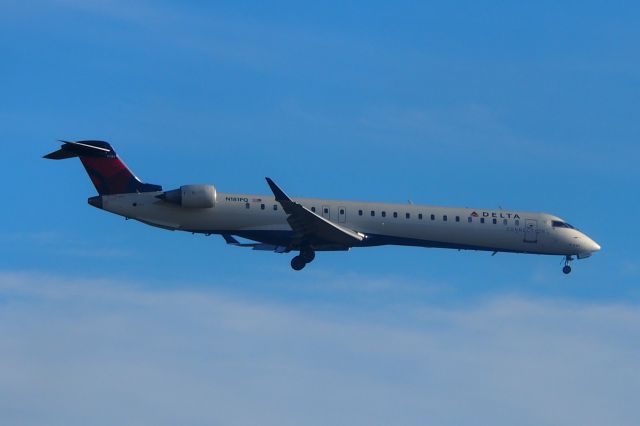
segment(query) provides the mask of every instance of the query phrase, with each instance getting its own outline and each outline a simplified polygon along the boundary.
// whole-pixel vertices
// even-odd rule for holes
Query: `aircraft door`
[[[328,206],[322,206],[322,216],[326,219],[330,220],[330,207]]]
[[[346,211],[345,207],[341,206],[339,208],[338,206],[338,211],[339,215],[338,216],[338,222],[341,223],[345,223],[346,221]]]
[[[524,242],[531,243],[537,243],[537,230],[538,226],[537,224],[537,220],[531,219],[525,219],[525,227]]]

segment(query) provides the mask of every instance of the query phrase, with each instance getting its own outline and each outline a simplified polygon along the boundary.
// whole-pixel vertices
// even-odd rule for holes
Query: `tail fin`
[[[75,142],[64,141],[60,149],[44,156],[44,158],[58,160],[79,157],[95,187],[100,195],[107,195],[124,193],[147,192],[161,191],[162,187],[158,185],[143,183],[135,176],[119,158],[109,143],[102,141],[87,140]]]

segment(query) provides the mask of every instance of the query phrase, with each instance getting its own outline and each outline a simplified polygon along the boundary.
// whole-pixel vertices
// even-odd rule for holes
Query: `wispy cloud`
[[[464,308],[388,304],[373,311],[354,311],[344,307],[327,311],[326,305],[264,302],[187,286],[156,291],[151,283],[119,283],[106,280],[71,280],[58,276],[0,273],[0,410],[6,424],[86,424],[165,424],[424,424],[425,418],[436,424],[532,424],[629,425],[637,423],[636,396],[640,390],[640,307],[628,305],[591,305],[500,297]]]
[[[39,231],[10,232],[0,235],[0,243],[9,244],[15,247],[26,247],[32,251],[36,247],[40,250],[46,252],[76,257],[93,258],[119,258],[136,256],[136,253],[130,250],[108,246],[110,241],[102,241],[98,244],[81,239],[68,232],[62,232],[58,230],[43,230]]]

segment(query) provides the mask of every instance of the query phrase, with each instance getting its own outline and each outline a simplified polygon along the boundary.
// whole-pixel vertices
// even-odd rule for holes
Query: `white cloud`
[[[186,424],[262,425],[335,424],[520,424],[632,425],[638,422],[637,396],[640,392],[640,310],[637,306],[577,304],[515,298],[497,298],[470,306],[444,309],[432,305],[382,305],[374,310],[331,306],[325,303],[267,302],[200,288],[172,286],[159,289],[150,284],[112,282],[107,280],[74,280],[30,274],[0,273],[0,412],[4,424]]]
[[[27,249],[31,251],[36,247],[41,251],[45,251],[49,253],[85,258],[122,258],[126,257],[131,258],[137,255],[134,251],[122,249],[123,248],[108,247],[110,241],[103,241],[104,247],[96,247],[93,243],[68,233],[53,230],[51,231],[18,231],[10,232],[0,235],[0,244],[10,245],[16,249],[21,245],[26,245]]]

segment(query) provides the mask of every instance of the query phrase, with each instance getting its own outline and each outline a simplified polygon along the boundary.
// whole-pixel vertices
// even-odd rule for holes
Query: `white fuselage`
[[[586,257],[601,248],[591,238],[574,228],[553,226],[554,221],[563,222],[560,218],[549,214],[517,211],[442,207],[407,204],[392,204],[295,198],[297,202],[332,222],[366,235],[361,246],[368,246],[390,244],[480,250],[531,253]],[[161,192],[141,193],[102,196],[101,206],[104,210],[162,228],[209,234],[231,234],[274,245],[284,245],[291,228],[287,220],[287,216],[273,196],[217,193],[215,205],[210,208],[186,208],[157,199]]]

